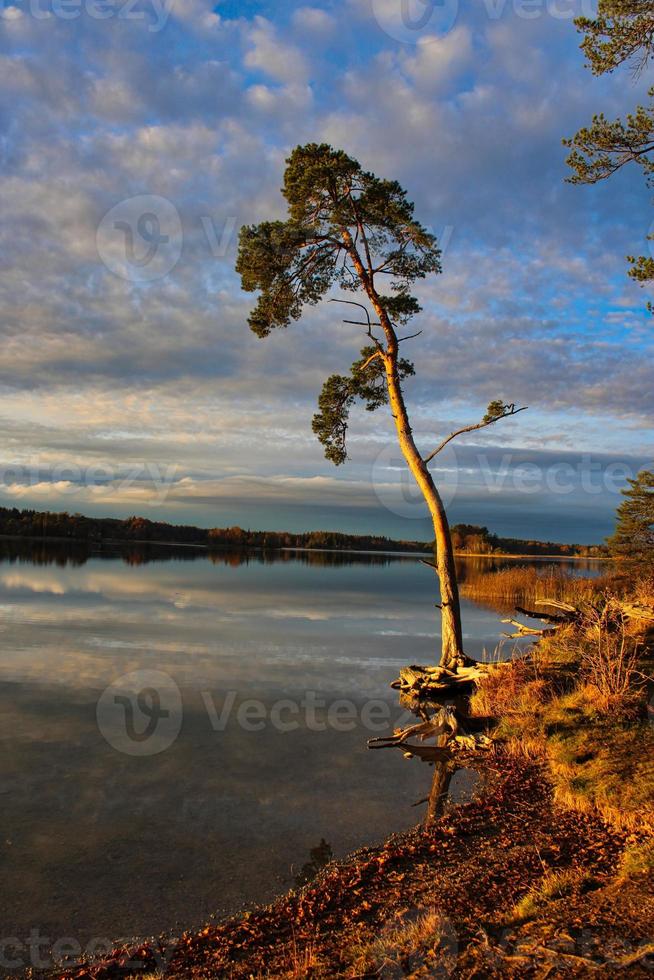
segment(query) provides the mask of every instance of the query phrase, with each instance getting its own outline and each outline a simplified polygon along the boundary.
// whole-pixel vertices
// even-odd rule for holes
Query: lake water
[[[288,553],[276,560],[164,550],[97,555],[5,543],[0,550],[0,852],[2,856],[0,939],[15,935],[23,942],[32,930],[52,941],[68,936],[80,944],[190,927],[249,902],[267,900],[292,885],[313,848],[327,840],[335,857],[418,823],[425,808],[410,805],[429,794],[430,767],[395,750],[369,752],[365,741],[406,720],[389,685],[403,664],[433,662],[437,657],[437,588],[432,572],[416,559]],[[503,629],[498,612],[464,601],[463,614],[467,653],[477,656],[494,648]],[[467,791],[464,773],[452,791],[459,796]]]

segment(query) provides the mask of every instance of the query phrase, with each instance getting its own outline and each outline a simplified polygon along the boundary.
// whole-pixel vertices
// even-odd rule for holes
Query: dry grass
[[[494,600],[505,603],[520,604],[546,598],[561,599],[572,602],[579,601],[592,595],[597,587],[596,580],[574,576],[566,566],[547,565],[542,568],[518,565],[491,571],[473,570],[468,572],[464,581],[460,583],[461,593],[469,598],[483,600]]]
[[[579,625],[564,628],[537,643],[537,656],[491,670],[480,682],[471,702],[473,713],[498,719],[495,736],[503,741],[511,754],[544,760],[548,765],[557,802],[580,811],[596,810],[616,826],[632,830],[654,830],[654,727],[647,723],[646,676],[652,673],[651,650],[644,641],[631,635],[631,626],[621,612],[621,602],[614,593],[598,593],[580,603],[585,615]],[[647,587],[640,584],[641,598]],[[633,593],[624,600],[633,601]]]
[[[558,900],[594,883],[593,879],[584,869],[570,868],[557,872],[550,872],[546,874],[538,885],[527,893],[511,910],[506,917],[506,925],[515,925],[538,917],[542,915],[546,906],[553,901]]]
[[[543,678],[538,676],[538,668],[535,662],[522,659],[517,659],[495,667],[491,667],[487,674],[480,679],[470,701],[472,714],[482,716],[500,718],[506,715],[535,710],[545,697],[547,686]]]
[[[317,980],[324,976],[314,942],[312,941],[303,946],[299,946],[294,934],[291,946],[288,969],[278,974],[279,980]]]
[[[606,596],[600,604],[588,608],[583,626],[584,640],[582,648],[581,667],[590,685],[596,689],[598,706],[605,711],[619,711],[636,698],[643,681],[643,674],[638,670],[639,656],[639,645],[629,633],[628,624],[618,600],[611,596]]]
[[[400,920],[398,924],[387,926],[381,935],[369,942],[361,944],[351,949],[349,958],[352,970],[347,974],[353,977],[373,975],[378,976],[430,976],[441,975],[431,971],[437,968],[448,968],[456,960],[457,946],[456,940],[443,917],[433,910],[419,915],[410,922]]]
[[[619,877],[624,881],[641,875],[654,876],[654,840],[649,839],[635,843],[626,848],[622,856]]]

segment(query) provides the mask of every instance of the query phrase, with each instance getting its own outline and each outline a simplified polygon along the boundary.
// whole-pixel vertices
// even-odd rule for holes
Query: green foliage
[[[500,418],[512,409],[514,406],[505,404],[503,401],[498,399],[499,400],[494,400],[489,403],[486,413],[483,418],[483,423],[490,423]]]
[[[567,162],[573,172],[568,182],[578,184],[594,184],[609,177],[628,163],[635,163],[641,168],[650,187],[654,181],[654,159],[650,156],[654,150],[654,106],[639,106],[623,120],[608,121],[602,113],[595,115],[590,126],[581,128],[574,137],[562,142],[572,150]],[[622,64],[630,63],[637,73],[644,68],[654,52],[654,5],[651,0],[599,0],[597,18],[580,17],[574,23],[585,36],[581,46],[591,70],[596,76],[613,71]],[[654,263],[651,258],[628,256],[631,267],[629,274],[636,282],[644,283],[654,279]],[[648,98],[654,98],[654,89],[649,89]]]
[[[596,18],[581,17],[575,21],[577,28],[585,34],[582,49],[594,74],[599,75],[612,71],[625,62],[631,62],[637,70],[643,68],[654,51],[654,27],[653,6],[651,0],[599,0]]]
[[[648,154],[654,149],[654,109],[638,106],[635,113],[627,115],[625,123],[621,120],[608,121],[603,114],[594,115],[591,127],[583,127],[572,139],[564,140],[564,145],[574,148],[567,162],[574,172],[568,182],[576,184],[593,184],[609,177],[626,164],[632,161],[640,166],[651,185],[654,174],[654,162]],[[650,89],[648,95],[652,97],[654,90]]]
[[[435,238],[414,218],[414,206],[399,183],[381,179],[363,170],[357,160],[323,143],[297,147],[287,161],[283,190],[288,206],[288,220],[242,227],[236,267],[244,290],[261,294],[247,322],[259,338],[300,318],[305,306],[318,303],[332,287],[367,293],[387,315],[393,328],[405,323],[421,309],[410,287],[428,274],[440,272],[440,252]],[[376,347],[366,347],[348,375],[333,374],[324,384],[312,428],[325,448],[325,455],[338,465],[347,458],[345,441],[350,407],[359,398],[370,412],[387,401],[384,360],[374,355],[385,350],[390,364],[397,359],[397,345],[393,338],[385,335],[386,350],[379,339]],[[399,359],[397,365],[400,379],[414,373],[409,361]],[[385,290],[378,291],[374,276],[384,277]]]
[[[612,554],[618,557],[640,562],[654,563],[654,472],[644,470],[640,472],[635,480],[629,480],[630,488],[622,491],[625,499],[616,512],[618,517],[615,534],[607,541]]]
[[[304,305],[317,303],[333,285],[356,291],[362,284],[353,267],[348,237],[357,244],[365,227],[371,262],[377,272],[386,275],[390,291],[380,298],[393,320],[401,324],[421,309],[410,291],[411,284],[429,273],[440,271],[440,253],[436,239],[414,219],[414,208],[399,183],[380,179],[362,169],[357,161],[325,144],[311,144],[295,149],[287,161],[283,191],[288,204],[288,220],[242,227],[236,266],[244,291],[260,291],[260,298],[249,319],[252,330],[259,336],[267,336],[274,327],[284,327],[301,316]]]
[[[350,411],[356,400],[361,400],[368,411],[374,411],[388,401],[384,364],[375,347],[369,346],[362,349],[360,358],[352,364],[351,373],[346,376],[334,374],[324,383],[318,402],[319,411],[314,415],[312,426],[314,432],[325,449],[325,457],[339,466],[347,460],[346,440]],[[398,372],[402,379],[415,373],[413,365],[407,359],[398,359]]]
[[[241,229],[237,266],[237,270],[241,275],[243,289],[247,291],[261,290],[261,295],[248,321],[251,328],[259,337],[266,337],[274,327],[287,327],[292,320],[298,320],[305,305],[317,303],[331,285],[336,273],[336,253],[329,243],[316,237],[311,231],[291,222],[276,221]]]

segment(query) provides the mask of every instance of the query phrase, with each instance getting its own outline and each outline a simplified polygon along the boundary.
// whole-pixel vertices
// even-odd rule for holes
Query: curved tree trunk
[[[366,244],[366,269],[349,230],[343,227],[342,237],[362,285],[378,317],[386,339],[386,348],[378,352],[384,363],[390,404],[396,428],[399,445],[405,460],[429,508],[434,530],[436,550],[436,567],[440,585],[442,618],[442,638],[440,666],[453,670],[460,666],[471,663],[463,651],[460,605],[453,548],[448,522],[442,501],[427,465],[416,447],[402,391],[398,369],[399,342],[393,325],[375,287],[372,265]],[[359,230],[362,240],[366,242],[365,228],[359,223]]]
[[[460,604],[454,554],[448,522],[442,501],[428,468],[417,449],[413,437],[397,371],[397,355],[390,352],[385,360],[389,398],[402,454],[421,491],[429,509],[435,534],[437,572],[440,584],[442,620],[442,640],[440,666],[453,669],[468,662],[463,650]]]

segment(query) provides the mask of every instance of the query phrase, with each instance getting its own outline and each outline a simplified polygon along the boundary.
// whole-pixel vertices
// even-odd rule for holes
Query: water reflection
[[[354,552],[318,551],[290,548],[269,551],[253,550],[222,550],[210,551],[200,545],[169,545],[153,543],[116,543],[114,547],[106,543],[100,547],[86,542],[7,538],[0,538],[0,562],[25,562],[38,565],[81,566],[93,558],[112,562],[119,561],[131,566],[140,566],[155,562],[194,562],[200,557],[216,565],[238,566],[256,564],[276,564],[290,562],[323,567],[342,567],[356,561],[372,565],[386,566],[399,560],[415,562],[416,556],[373,552]]]
[[[142,935],[197,924],[213,913],[268,899],[290,885],[320,840],[337,856],[417,822],[412,803],[429,792],[430,770],[406,764],[399,752],[369,753],[365,740],[408,722],[389,685],[403,664],[435,659],[435,578],[414,558],[301,553],[208,555],[195,549],[151,546],[108,554],[58,544],[0,542],[0,792],[0,845],[4,881],[0,896],[0,935],[28,936],[33,927],[52,937],[73,936],[84,945],[92,938]],[[162,671],[179,690],[183,714],[178,736],[165,751],[141,758],[119,751],[99,728],[96,710],[102,691],[127,674]],[[493,648],[502,629],[499,613],[463,602],[467,650],[476,657]],[[244,722],[257,704],[262,724]],[[451,794],[461,793],[461,773],[452,777]]]

